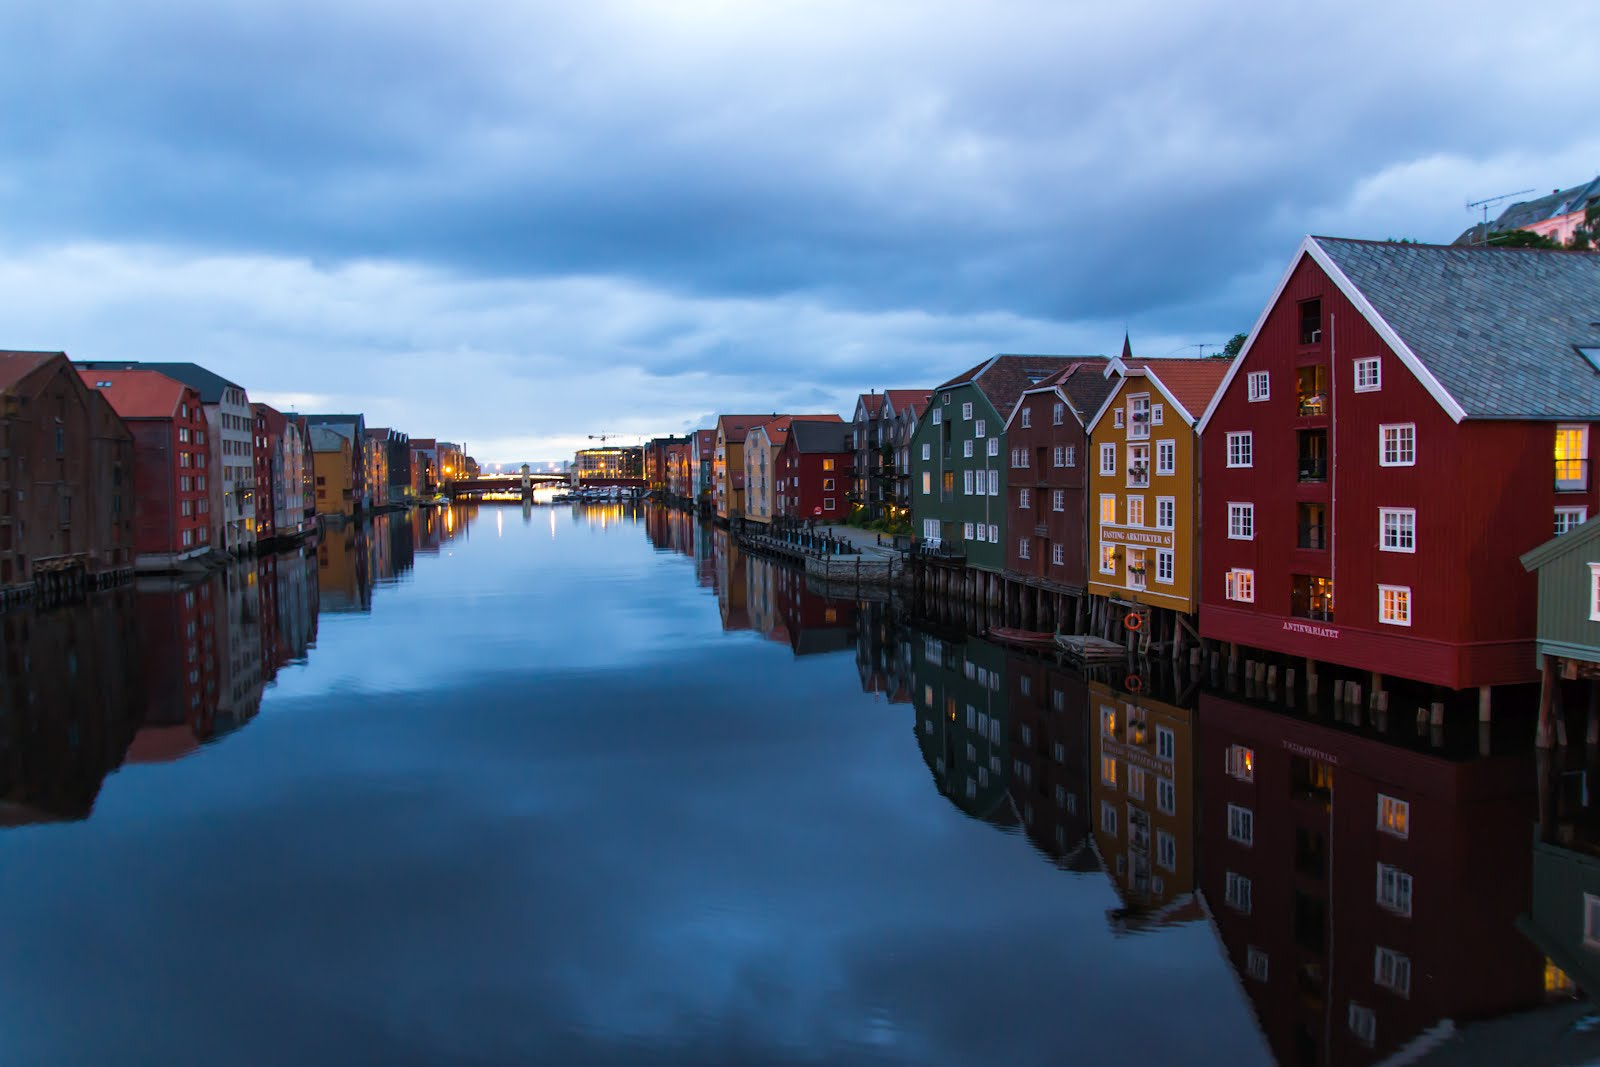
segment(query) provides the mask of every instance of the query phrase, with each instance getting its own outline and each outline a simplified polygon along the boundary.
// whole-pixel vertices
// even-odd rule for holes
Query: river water
[[[900,607],[812,594],[798,573],[742,555],[726,534],[676,513],[625,506],[506,506],[394,514],[187,586],[145,582],[72,609],[0,615],[0,1064],[810,1063],[1375,1062],[1397,1051],[1476,1039],[1473,1019],[1542,1019],[1569,1006],[1571,983],[1513,923],[1530,908],[1530,846],[1538,813],[1533,756],[1498,737],[1446,736],[1275,693],[1218,689],[1159,667],[1091,676],[945,628],[918,629]],[[1405,798],[1404,836],[1373,825],[1382,796]]]

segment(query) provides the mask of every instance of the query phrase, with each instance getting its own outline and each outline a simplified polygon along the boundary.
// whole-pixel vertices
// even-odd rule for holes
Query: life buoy
[[[1129,674],[1124,681],[1124,686],[1127,691],[1131,693],[1136,693],[1142,691],[1143,685],[1143,680],[1138,674]]]
[[[1142,628],[1143,621],[1143,617],[1140,613],[1134,612],[1128,612],[1124,618],[1124,625],[1128,630],[1137,631]]]

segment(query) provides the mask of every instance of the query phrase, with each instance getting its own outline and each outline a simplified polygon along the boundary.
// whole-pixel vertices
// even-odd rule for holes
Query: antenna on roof
[[[1220,347],[1212,343],[1194,343],[1185,347],[1197,347],[1197,358],[1204,358],[1204,348],[1209,347]]]
[[[1480,234],[1486,234],[1487,228],[1487,216],[1489,206],[1513,197],[1533,192],[1531,188],[1516,191],[1475,201],[1469,201],[1464,205],[1468,211],[1481,208],[1483,213],[1483,217],[1480,226]]]

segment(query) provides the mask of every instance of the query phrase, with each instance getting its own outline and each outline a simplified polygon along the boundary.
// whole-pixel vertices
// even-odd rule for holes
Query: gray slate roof
[[[853,450],[851,445],[853,430],[853,423],[814,422],[807,420],[798,420],[791,423],[787,430],[799,453],[845,453]]]
[[[1316,242],[1472,419],[1600,419],[1600,373],[1579,354],[1576,347],[1600,345],[1600,253],[1405,244],[1315,237]]]
[[[156,371],[192,387],[199,393],[203,404],[219,404],[226,389],[233,388],[244,392],[243,387],[197,364],[190,362],[92,361],[73,361],[77,368],[93,370],[133,370],[140,369]]]

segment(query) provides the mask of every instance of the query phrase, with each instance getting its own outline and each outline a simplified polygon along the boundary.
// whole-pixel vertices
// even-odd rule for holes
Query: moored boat
[[[1056,634],[1052,632],[1041,632],[1002,627],[991,627],[986,632],[986,636],[998,642],[1026,647],[1047,648],[1056,648]]]

